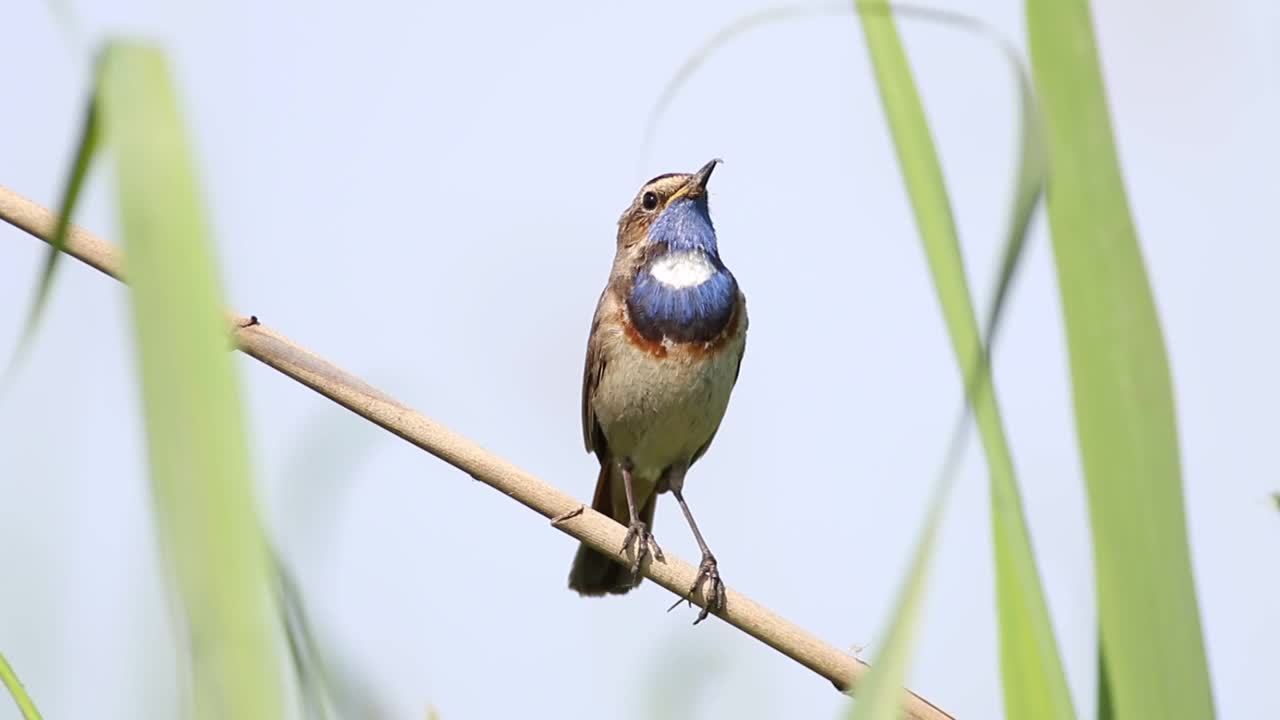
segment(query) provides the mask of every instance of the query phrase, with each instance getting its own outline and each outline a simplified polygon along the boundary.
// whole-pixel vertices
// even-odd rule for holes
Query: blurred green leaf
[[[84,51],[83,34],[81,24],[69,0],[46,0],[46,4],[62,32],[63,39],[68,49],[76,61],[82,61]]]
[[[333,529],[340,524],[349,487],[358,476],[360,466],[365,463],[383,434],[373,427],[331,406],[320,406],[300,424],[276,483],[275,520],[271,525],[279,534],[281,551],[303,576],[326,572],[336,537]]]
[[[1077,433],[1089,500],[1105,683],[1115,718],[1206,719],[1215,715],[1188,549],[1174,400],[1161,327],[1129,210],[1115,149],[1088,4],[1082,0],[1029,0],[1025,8],[1036,89],[1046,114],[1050,167],[1048,210],[1071,367]]]
[[[940,241],[954,235],[949,205],[915,85],[890,17],[883,13],[868,13],[860,7],[864,33],[876,72],[882,102],[892,130],[922,236],[932,265],[940,260]],[[918,627],[920,609],[924,598],[929,568],[945,502],[952,484],[950,472],[944,472],[932,493],[929,510],[905,582],[896,601],[888,629],[865,680],[857,689],[857,699],[848,716],[853,720],[893,720],[900,716],[900,700]],[[949,280],[954,283],[954,275],[939,273],[935,267],[934,279],[945,306],[957,293],[968,307],[968,290],[961,272],[959,286],[944,284]],[[958,460],[961,445],[958,437],[953,446]],[[965,360],[975,356],[974,348],[966,348]]]
[[[273,566],[277,583],[277,592],[282,610],[286,637],[295,675],[298,679],[302,702],[303,716],[312,720],[326,720],[343,716],[336,712],[331,683],[323,654],[320,650],[313,632],[303,597],[294,579],[277,553],[273,553]]]
[[[303,716],[312,720],[328,720],[332,718],[360,718],[364,720],[377,720],[393,717],[376,693],[376,688],[341,653],[334,653],[331,646],[327,646],[318,635],[309,614],[304,596],[293,573],[278,553],[273,553],[273,566],[277,594],[282,612],[289,653],[301,695]]]
[[[117,42],[103,53],[98,94],[105,136],[113,153],[121,224],[127,261],[157,523],[162,544],[174,571],[186,621],[197,715],[203,718],[279,718],[284,716],[282,635],[269,581],[269,560],[254,506],[238,385],[228,348],[229,328],[190,153],[166,61],[161,51],[142,45]]]
[[[1043,185],[1044,172],[1042,135],[1029,84],[1016,52],[995,33],[970,18],[955,16],[952,24],[987,37],[1004,53],[1018,80],[1021,134],[1019,163],[1004,252],[988,317],[985,347],[976,320],[950,202],[932,136],[901,40],[886,8],[859,4],[863,25],[882,100],[942,310],[986,452],[991,480],[992,524],[1004,697],[1007,717],[1074,718],[1074,711],[1034,556],[1012,460],[989,372],[989,353]]]
[[[973,410],[984,445],[990,471],[994,553],[1004,695],[1007,717],[1074,718],[1074,711],[1034,557],[1011,456],[992,382],[982,382],[973,388]],[[979,332],[949,199],[933,140],[902,44],[887,13],[863,11],[863,25],[885,109],[953,347],[964,378],[972,378],[989,359]],[[988,344],[992,343],[1043,185],[1044,171],[1042,137],[1028,82],[1015,52],[991,32],[991,36],[1017,73],[1021,118],[1020,157],[1005,251],[987,324]],[[972,30],[985,30],[971,21],[959,20]]]
[[[1106,663],[1100,640],[1099,639],[1098,650],[1098,685],[1097,689],[1098,695],[1098,720],[1114,720],[1115,716],[1111,698],[1108,675],[1106,671]]]
[[[47,250],[34,297],[30,306],[21,336],[12,356],[5,374],[6,383],[18,370],[38,327],[52,287],[54,276],[59,260],[63,255],[71,219],[78,203],[83,185],[99,144],[98,114],[96,97],[91,97],[86,108],[75,154],[60,200],[55,233]]]
[[[893,605],[892,618],[868,673],[856,689],[857,699],[847,716],[852,720],[896,720],[900,715],[902,691],[909,665],[910,656],[918,629],[920,612],[926,590],[929,568],[946,502],[954,475],[954,468],[960,456],[960,446],[956,444],[949,456],[948,466],[933,489],[924,527],[913,554],[907,575]]]
[[[384,718],[392,715],[382,704],[375,687],[355,663],[332,642],[326,642],[323,625],[317,626],[308,610],[302,584],[306,577],[327,574],[346,490],[381,435],[366,424],[325,405],[306,419],[294,437],[294,442],[276,486],[278,494],[274,527],[277,539],[273,562],[288,644],[303,703],[304,716],[321,720],[329,718]]]
[[[40,720],[41,716],[36,707],[28,695],[16,674],[2,653],[0,653],[0,679],[4,684],[15,702],[24,720]]]

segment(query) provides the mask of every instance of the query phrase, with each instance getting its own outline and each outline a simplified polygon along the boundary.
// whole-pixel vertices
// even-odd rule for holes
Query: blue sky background
[[[705,38],[760,3],[315,3],[68,1],[71,33],[35,0],[9,0],[0,32],[0,66],[7,68],[0,133],[0,182],[49,206],[55,202],[79,120],[91,47],[118,33],[154,38],[170,51],[199,162],[230,303],[567,491],[588,498],[596,471],[579,438],[579,384],[588,323],[612,255],[615,220],[645,178],[725,158],[710,187],[722,254],[748,294],[753,322],[741,379],[714,447],[690,476],[686,493],[730,584],[838,646],[877,648],[961,392],[857,26],[851,17],[794,21],[748,34],[713,58],[673,103],[646,158],[639,146],[647,115],[669,77]],[[575,542],[506,498],[246,358],[241,360],[265,516],[295,565],[323,640],[396,717],[422,717],[430,703],[447,719],[503,716],[648,718],[668,708],[685,717],[834,717],[845,701],[820,678],[716,620],[691,629],[691,611],[664,612],[670,596],[649,583],[625,598],[582,600],[564,587]],[[1095,15],[1122,162],[1171,355],[1182,439],[1189,530],[1217,704],[1222,718],[1280,717],[1280,697],[1269,690],[1280,662],[1280,583],[1273,569],[1280,523],[1266,496],[1280,487],[1274,450],[1280,394],[1275,221],[1280,10],[1273,3],[1110,0]],[[0,402],[0,540],[6,574],[0,599],[0,645],[48,717],[172,717],[180,698],[169,618],[153,539],[138,395],[123,288],[80,266],[66,262],[36,347],[18,383]],[[1090,551],[1055,280],[1041,217],[996,358],[997,383],[1057,631],[1082,717],[1093,712],[1095,645]],[[1016,125],[1009,72],[995,49],[948,29],[902,24],[945,167],[975,289],[986,294],[1005,217]],[[911,687],[961,718],[998,717],[1000,705],[985,464],[971,451],[947,516]],[[14,229],[0,225],[0,357],[15,343],[44,248]],[[1024,46],[1021,2],[932,2],[979,16]],[[109,184],[96,172],[77,221],[118,240]],[[697,551],[674,504],[663,498],[655,529],[664,547],[690,560]]]

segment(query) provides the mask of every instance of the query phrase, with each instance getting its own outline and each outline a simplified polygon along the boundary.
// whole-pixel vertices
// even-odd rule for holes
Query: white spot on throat
[[[664,286],[674,289],[681,289],[699,286],[710,279],[715,274],[716,269],[704,253],[696,251],[669,253],[652,264],[650,274]]]

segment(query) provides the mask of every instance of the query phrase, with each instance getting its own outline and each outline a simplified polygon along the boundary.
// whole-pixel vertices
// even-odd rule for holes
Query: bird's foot
[[[692,597],[705,585],[704,604],[693,624],[696,625],[706,619],[712,611],[718,612],[724,610],[726,603],[726,595],[725,586],[719,575],[716,558],[709,552],[705,552],[703,556],[694,582],[685,596],[672,605],[668,610],[672,610],[682,602],[688,601],[692,605]]]
[[[633,558],[631,573],[638,573],[645,556],[650,555],[659,562],[665,562],[663,552],[654,539],[647,525],[642,521],[637,520],[630,525],[627,531],[622,547],[623,555],[631,551]]]

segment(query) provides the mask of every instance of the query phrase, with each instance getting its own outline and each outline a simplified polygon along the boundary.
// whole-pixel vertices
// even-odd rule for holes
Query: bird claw
[[[675,602],[668,610],[668,613],[682,602],[689,602],[692,606],[692,598],[705,583],[707,586],[705,592],[705,603],[693,624],[696,625],[706,619],[713,610],[717,612],[723,611],[726,604],[726,595],[725,586],[719,575],[716,559],[709,553],[704,553],[695,581],[686,595]]]
[[[632,551],[633,557],[631,569],[632,574],[638,573],[645,556],[650,555],[659,562],[665,562],[663,552],[654,539],[652,534],[644,522],[638,520],[629,526],[622,547],[623,555]]]

